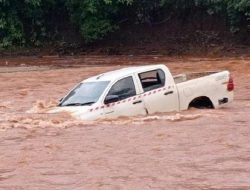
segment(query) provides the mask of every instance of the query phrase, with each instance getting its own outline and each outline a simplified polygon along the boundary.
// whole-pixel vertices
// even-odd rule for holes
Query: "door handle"
[[[169,92],[165,92],[164,95],[174,94],[173,93],[175,92],[173,91],[167,91]]]
[[[115,111],[110,111],[108,112],[104,113],[106,114],[110,114],[114,112]]]
[[[141,102],[143,101],[139,100],[132,103],[134,104],[143,103]]]

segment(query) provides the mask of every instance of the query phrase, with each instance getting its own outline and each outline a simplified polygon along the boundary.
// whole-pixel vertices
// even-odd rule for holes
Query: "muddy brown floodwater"
[[[76,57],[16,58],[0,60],[0,190],[78,190],[105,189],[109,190],[184,189],[250,189],[250,57],[226,58],[172,58],[161,56],[134,56],[118,56],[108,57],[94,56]],[[57,101],[75,84],[85,78],[98,73],[132,65],[152,64],[163,63],[167,65],[174,74],[185,72],[220,70],[227,69],[232,72],[236,85],[234,102],[225,108],[214,110],[190,110],[179,113],[172,113],[133,118],[124,118],[113,121],[86,122],[73,119],[68,114],[45,114],[46,110],[56,105]]]

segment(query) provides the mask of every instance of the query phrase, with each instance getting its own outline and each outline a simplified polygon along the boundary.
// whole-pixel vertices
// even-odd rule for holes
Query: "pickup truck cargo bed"
[[[220,73],[218,72],[214,72],[210,71],[212,72],[208,71],[210,72],[197,72],[185,74],[181,74],[173,76],[174,80],[176,84],[183,82],[187,82],[186,81],[202,77],[217,73]]]

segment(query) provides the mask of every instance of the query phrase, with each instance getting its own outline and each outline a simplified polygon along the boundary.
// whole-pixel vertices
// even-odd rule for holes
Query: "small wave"
[[[56,105],[55,101],[37,101],[32,108],[25,113],[6,113],[2,114],[0,121],[0,130],[6,130],[12,128],[23,128],[27,129],[36,128],[45,128],[49,127],[66,128],[77,126],[84,126],[107,125],[123,125],[130,124],[139,125],[152,122],[159,121],[164,121],[175,122],[189,120],[194,120],[203,116],[200,114],[189,114],[171,113],[167,115],[165,114],[159,114],[146,116],[124,117],[120,117],[116,119],[103,119],[91,121],[77,119],[71,116],[69,113],[65,112],[50,114],[52,113],[46,113],[48,109],[52,108]]]
[[[133,117],[120,117],[116,119],[101,119],[93,122],[96,124],[112,124],[119,125],[132,124],[136,124],[140,125],[145,123],[149,123],[155,121],[168,121],[173,122],[189,120],[194,120],[203,116],[200,114],[185,114],[175,113],[177,114],[165,115],[161,114],[157,115],[141,116]]]
[[[67,113],[51,114],[33,114],[35,113],[29,114],[25,113],[21,114],[17,114],[12,113],[14,114],[6,114],[1,118],[0,123],[0,130],[6,130],[12,128],[23,128],[28,129],[40,127],[39,128],[55,127],[62,128],[66,128],[78,125],[83,122],[77,120],[73,118],[68,114]]]
[[[202,115],[200,114],[188,114],[184,115],[184,114],[177,113],[173,115],[163,115],[157,116],[159,115],[149,116],[141,118],[135,119],[135,121],[145,121],[143,122],[159,120],[172,121],[177,121],[192,120],[202,117]]]
[[[5,101],[7,102],[1,102],[0,105],[0,110],[2,110],[10,108],[10,106],[11,102],[9,101]]]
[[[19,91],[18,94],[22,96],[24,96],[28,95],[29,90],[27,89],[23,89]]]
[[[36,102],[31,109],[30,109],[25,113],[45,113],[51,108],[55,107],[57,105],[57,101],[51,100],[47,101],[41,100],[40,100],[36,101]]]

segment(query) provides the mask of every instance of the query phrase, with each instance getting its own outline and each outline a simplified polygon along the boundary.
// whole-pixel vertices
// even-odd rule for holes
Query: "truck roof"
[[[139,66],[129,67],[116,70],[107,72],[105,73],[100,74],[84,80],[81,82],[89,82],[106,81],[112,81],[116,80],[120,78],[122,78],[135,73],[144,72],[151,70],[158,69],[166,66],[162,64],[157,64],[157,65]]]

